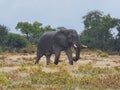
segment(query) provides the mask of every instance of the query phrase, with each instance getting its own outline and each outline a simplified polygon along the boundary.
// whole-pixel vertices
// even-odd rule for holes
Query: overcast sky
[[[24,22],[26,21],[32,23],[35,21],[39,21],[39,22],[43,23],[44,26],[49,25],[50,25],[55,28],[63,26],[69,29],[69,28],[76,29],[80,34],[84,29],[83,21],[82,17],[88,13],[89,11],[98,10],[103,11],[105,15],[108,14],[109,14],[113,17],[120,18],[120,0],[0,0],[0,24],[3,25],[7,26],[10,30],[12,32],[16,32],[15,27],[17,24],[17,23],[21,21]]]

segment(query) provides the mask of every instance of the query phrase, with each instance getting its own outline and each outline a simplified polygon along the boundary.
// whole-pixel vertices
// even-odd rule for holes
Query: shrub
[[[0,47],[0,53],[4,52],[3,51],[2,47]]]
[[[98,56],[103,57],[108,57],[108,54],[100,50],[96,50],[95,52],[96,52]]]
[[[18,49],[23,48],[27,46],[28,45],[28,41],[24,36],[17,34],[10,33],[8,36],[7,42],[7,46],[11,48],[13,51],[13,49],[20,50]]]
[[[7,85],[11,82],[9,81],[10,75],[8,73],[0,73],[0,87],[2,85],[3,86]]]
[[[34,45],[27,45],[26,47],[21,49],[20,52],[25,53],[34,53],[36,50],[36,46]]]

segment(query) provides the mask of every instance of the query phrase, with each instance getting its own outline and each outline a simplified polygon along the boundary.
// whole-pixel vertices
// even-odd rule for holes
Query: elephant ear
[[[61,33],[65,35],[68,39],[72,37],[72,32],[69,31],[71,30],[61,30]]]
[[[61,30],[57,32],[54,37],[53,41],[56,45],[61,46],[65,46],[66,44],[66,40],[67,38],[66,37],[67,33],[65,31],[67,30]]]

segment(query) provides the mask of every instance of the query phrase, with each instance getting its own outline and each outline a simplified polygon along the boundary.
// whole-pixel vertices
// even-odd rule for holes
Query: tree
[[[117,24],[117,32],[118,30],[117,38],[120,38],[120,19],[118,19]]]
[[[54,29],[49,25],[44,27],[40,26],[36,27],[34,24],[38,22],[34,22],[33,25],[33,31],[31,37],[32,35],[31,40],[34,44],[37,44],[42,34],[47,31],[55,31],[55,29]]]
[[[31,32],[32,32],[32,25],[27,22],[19,22],[16,27],[17,30],[19,30],[24,34],[25,34],[27,39],[29,40]]]
[[[18,22],[17,27],[16,25],[16,29],[21,31],[22,33],[26,35],[26,37],[29,41],[31,44],[36,44],[38,41],[43,32],[47,31],[51,31],[56,30],[50,27],[52,26],[49,25],[44,27],[43,28],[42,23],[40,23],[36,21],[32,24],[27,22]]]
[[[103,15],[103,12],[99,11],[92,11],[90,12],[86,15],[83,17],[84,21],[85,29],[82,33],[81,35],[81,39],[82,39],[84,43],[88,44],[88,45],[91,49],[94,48],[103,50],[107,51],[110,46],[110,42],[113,38],[113,37],[110,30],[116,26],[117,19],[116,18],[112,18],[109,14],[107,15]]]
[[[28,44],[28,40],[23,36],[18,34],[10,33],[9,32],[8,37],[6,45],[12,49],[10,50],[14,49],[18,49],[17,50],[21,48],[26,47]]]
[[[0,25],[0,46],[4,46],[5,45],[8,33],[8,28],[6,26],[2,25]]]
[[[120,19],[118,19],[116,27],[118,32],[118,33],[115,39],[114,44],[114,50],[120,52]]]

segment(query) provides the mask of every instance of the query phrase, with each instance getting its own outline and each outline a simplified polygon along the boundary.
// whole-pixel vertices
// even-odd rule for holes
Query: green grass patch
[[[106,53],[100,50],[96,50],[95,53],[96,51],[97,56],[104,57],[106,58],[110,56]]]
[[[91,64],[85,64],[87,65],[82,65],[78,67],[78,73],[86,74],[91,75],[105,74],[109,74],[112,70],[113,69],[107,68],[93,67]]]
[[[72,78],[67,71],[61,72],[47,73],[46,73],[42,71],[41,72],[37,72],[30,75],[30,77],[32,84],[36,84],[47,85],[54,85],[52,86],[56,85],[60,87],[61,88],[66,89],[64,88],[72,90],[75,89],[77,83],[75,78]]]
[[[9,81],[10,77],[10,74],[8,73],[4,73],[0,72],[0,86],[5,86],[9,84],[10,84],[10,79]]]
[[[113,89],[118,88],[120,88],[120,73],[116,74],[115,74],[103,76],[92,76],[86,75],[88,76],[83,76],[80,80],[81,85],[92,86],[99,88],[105,88],[103,89],[108,88],[115,88]]]

